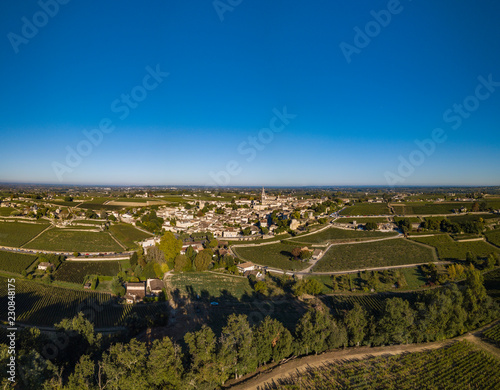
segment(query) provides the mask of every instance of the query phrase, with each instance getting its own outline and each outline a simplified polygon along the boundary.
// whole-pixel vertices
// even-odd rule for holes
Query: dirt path
[[[322,366],[326,363],[342,360],[351,359],[364,359],[376,356],[389,355],[396,355],[408,352],[417,352],[435,349],[443,347],[452,343],[453,341],[438,342],[423,344],[414,344],[393,346],[348,348],[344,350],[338,350],[317,355],[313,355],[293,360],[277,366],[266,372],[261,372],[246,380],[245,382],[232,385],[227,387],[236,390],[256,390],[267,382],[275,381],[297,373],[307,368],[313,368]]]
[[[126,247],[115,237],[114,236],[110,231],[109,234],[114,241],[124,250],[127,250],[127,247]]]
[[[427,248],[428,248],[432,250],[433,258],[434,258],[434,262],[438,262],[439,260],[437,253],[437,249],[434,247],[417,241],[408,239],[413,243]]]
[[[494,355],[495,356],[499,359],[500,359],[500,349],[491,344],[484,341],[478,336],[477,336],[473,334],[465,337],[463,338],[466,340],[474,344],[481,349],[486,351]]]
[[[22,248],[26,245],[33,241],[41,235],[48,230],[53,228],[53,225],[49,225],[49,226],[37,235],[27,242],[20,246],[20,248]]]
[[[133,224],[131,224],[134,228],[148,234],[152,237],[154,236],[154,234],[140,227]]]
[[[237,382],[233,380],[229,382],[226,387],[236,390],[256,390],[267,382],[275,381],[297,373],[307,368],[322,367],[325,363],[348,359],[364,359],[376,356],[391,355],[396,355],[411,352],[418,352],[436,349],[446,346],[458,341],[466,340],[472,343],[478,347],[500,358],[500,349],[490,344],[485,342],[479,337],[482,332],[495,324],[495,323],[488,325],[473,332],[453,339],[430,343],[414,344],[391,346],[350,348],[342,350],[336,350],[318,355],[314,355],[292,360],[280,365],[276,365],[265,371],[260,372],[256,374],[251,374],[245,378],[241,379]]]

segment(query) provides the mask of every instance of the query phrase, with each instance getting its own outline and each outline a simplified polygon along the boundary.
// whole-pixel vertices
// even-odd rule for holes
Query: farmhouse
[[[126,292],[125,299],[126,297],[126,302],[131,304],[140,301],[144,300],[143,299],[146,295],[146,286],[145,282],[129,282],[127,283],[126,284]]]
[[[313,260],[317,260],[322,256],[323,252],[323,251],[319,249],[315,249],[313,252],[312,257]]]
[[[244,263],[238,264],[237,267],[238,271],[244,273],[248,271],[253,271],[255,268],[255,264],[254,264],[251,262],[246,262]]]
[[[40,262],[37,268],[39,270],[44,270],[44,271],[48,269],[53,269],[54,265],[48,262]]]
[[[164,288],[164,282],[159,279],[147,279],[146,285],[146,289],[148,293],[156,296],[161,293],[163,288]]]
[[[160,238],[156,237],[152,237],[144,240],[140,243],[143,248],[146,249],[149,247],[153,246],[160,242]]]

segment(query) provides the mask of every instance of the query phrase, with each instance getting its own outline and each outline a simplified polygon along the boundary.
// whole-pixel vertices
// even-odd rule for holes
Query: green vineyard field
[[[483,337],[490,341],[494,342],[495,343],[500,344],[500,324],[498,324],[490,328],[483,333]]]
[[[400,265],[425,263],[434,261],[433,249],[418,245],[408,240],[407,239],[394,239],[364,243],[340,245],[332,246],[316,264],[313,268],[314,272],[338,271]]]
[[[158,310],[159,305],[119,305],[115,303],[112,294],[81,291],[42,285],[37,283],[18,279],[15,283],[16,299],[16,321],[19,323],[40,326],[52,326],[65,318],[71,318],[81,312],[98,328],[110,327],[123,325],[127,317],[136,312],[141,318]],[[0,276],[0,307],[7,307],[7,278]],[[7,321],[7,310],[1,310],[0,321]]]
[[[128,248],[132,248],[137,246],[134,242],[143,240],[152,236],[152,235],[139,230],[132,226],[128,224],[116,224],[110,226],[110,230],[113,235]]]
[[[411,240],[435,247],[437,250],[438,255],[441,260],[465,260],[467,252],[471,252],[475,256],[487,257],[491,253],[498,252],[499,249],[483,241],[461,242],[457,242],[447,235],[434,235],[436,236],[422,237],[411,237]]]
[[[113,239],[107,232],[75,231],[64,229],[54,228],[45,232],[27,245],[26,247],[36,249],[56,251],[66,251],[71,252],[75,251],[84,252],[121,252],[123,249]]]
[[[48,224],[42,223],[33,223],[11,222],[5,222],[1,221],[0,224],[0,245],[15,247],[19,247],[27,242],[32,239],[48,227]]]
[[[434,350],[390,356],[371,357],[363,360],[339,361],[327,363],[317,368],[309,368],[297,374],[268,383],[259,388],[265,390],[306,389],[310,390],[331,389],[419,389],[497,389],[500,381],[500,361],[491,355],[478,349],[466,341],[461,341],[449,346]]]
[[[92,275],[115,276],[120,270],[120,265],[118,261],[66,261],[60,266],[54,274],[55,279],[66,282],[82,284],[84,281],[86,275]]]
[[[412,302],[416,300],[419,294],[414,293],[396,293],[386,294],[380,293],[382,294],[360,295],[352,295],[342,294],[325,296],[320,299],[329,307],[333,315],[338,316],[342,316],[347,311],[353,308],[354,304],[357,303],[370,313],[374,315],[378,315],[382,313],[384,307],[385,299],[390,298],[398,297]]]
[[[0,251],[0,270],[21,274],[21,272],[27,268],[37,259],[37,255],[32,255],[12,252]]]

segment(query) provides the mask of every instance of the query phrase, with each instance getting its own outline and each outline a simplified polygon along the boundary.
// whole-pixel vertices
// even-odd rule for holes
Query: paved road
[[[17,253],[30,254],[55,254],[59,255],[72,256],[74,252],[54,251],[31,249],[20,248],[14,247],[0,246],[0,251],[4,251]],[[108,260],[113,257],[131,255],[134,251],[126,251],[122,252],[106,252],[106,254],[98,255],[104,252],[80,252],[91,256],[95,256],[86,258],[84,257],[73,258],[70,260],[77,260],[88,261],[97,260],[101,259]]]
[[[423,264],[430,264],[429,263],[420,263],[400,265],[379,267],[367,268],[362,268],[351,270],[336,271],[320,272],[315,272],[295,271],[283,270],[279,269],[267,268],[266,271],[274,273],[293,275],[311,276],[316,275],[334,275],[343,274],[356,273],[366,271],[377,271],[412,267],[419,266]],[[430,262],[437,265],[440,264],[452,264],[452,261],[439,261],[435,262]]]

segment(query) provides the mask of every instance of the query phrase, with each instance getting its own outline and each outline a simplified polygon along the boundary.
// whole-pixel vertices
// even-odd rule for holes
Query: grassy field
[[[148,201],[155,200],[154,198],[114,198],[110,201],[115,202],[126,202],[141,203],[145,205]]]
[[[379,278],[379,283],[376,291],[378,292],[414,290],[424,287],[427,281],[418,267],[409,267],[407,268],[401,268],[397,270],[404,277],[403,286],[395,289],[392,282],[383,283],[382,272],[375,271],[375,275]],[[319,281],[323,284],[322,294],[329,294],[350,291],[340,288],[334,291],[332,275],[314,275],[312,276],[304,276],[304,279],[315,279]],[[364,290],[360,285],[361,278],[366,278],[365,273],[352,273],[350,274],[344,274],[344,276],[350,277],[352,281],[352,286],[357,294],[361,291],[368,292],[368,290]],[[337,279],[341,278],[340,274],[335,276]]]
[[[363,224],[367,222],[384,223],[389,222],[388,218],[386,217],[358,217],[360,218],[352,217],[342,217],[344,218],[340,218],[335,221],[337,223],[351,223],[355,221],[358,224]]]
[[[143,232],[128,224],[121,224],[114,224],[110,226],[110,230],[113,235],[123,244],[129,249],[137,247],[136,241],[141,241],[147,238],[152,237],[152,234],[147,233]]]
[[[498,249],[490,245],[483,241],[461,242],[454,241],[449,235],[445,234],[428,237],[411,237],[412,240],[426,244],[435,247],[437,250],[438,255],[441,260],[465,260],[467,252],[470,251],[475,256],[486,257],[489,253],[498,252]]]
[[[64,230],[67,231],[82,231],[82,230],[86,231],[90,231],[99,232],[101,231],[99,226],[95,225],[91,226],[87,226],[71,225],[73,226],[65,227]]]
[[[169,203],[182,203],[190,201],[214,200],[221,200],[220,198],[204,197],[194,197],[190,196],[186,197],[183,197],[179,195],[163,195],[160,199],[161,199]]]
[[[79,284],[83,283],[86,275],[94,275],[113,276],[117,275],[120,270],[120,263],[117,261],[90,261],[86,262],[80,261],[66,261],[60,266],[54,274],[56,280]]]
[[[56,251],[81,252],[120,252],[123,250],[112,238],[109,233],[103,232],[67,231],[69,230],[55,228],[45,232],[26,246],[33,249],[40,249]]]
[[[449,216],[446,218],[452,222],[462,223],[479,221],[482,219],[483,221],[487,221],[491,219],[496,219],[500,218],[500,215],[496,214],[489,213],[487,214],[468,214],[453,216]]]
[[[10,207],[0,207],[0,216],[10,216],[13,211],[15,211],[15,209]]]
[[[379,215],[390,215],[391,212],[386,203],[359,203],[352,206],[346,208],[339,214],[347,216],[358,216]]]
[[[126,203],[134,203],[139,204],[143,206],[146,206],[148,202],[151,204],[163,204],[167,203],[167,200],[159,198],[115,198],[110,201],[111,204]]]
[[[106,199],[99,199],[82,203],[79,207],[79,208],[91,210],[120,210],[124,208],[125,206],[112,205],[108,205],[102,204],[106,201],[111,199],[108,198]]]
[[[222,327],[226,325],[229,316],[235,313],[239,314],[246,315],[251,325],[257,325],[267,316],[274,318],[283,324],[288,330],[293,331],[298,321],[307,310],[309,308],[308,304],[293,298],[278,297],[272,298],[265,298],[259,297],[248,299],[245,296],[241,301],[231,297],[223,298],[218,298],[219,306],[210,306],[210,314],[206,322],[213,330],[216,334],[220,334]]]
[[[16,247],[19,247],[27,242],[32,239],[41,232],[48,227],[48,224],[43,223],[39,223],[33,224],[34,223],[11,222],[0,222],[0,245]]]
[[[115,199],[117,198],[107,197],[101,197],[97,196],[90,199],[86,199],[84,203],[91,204],[101,204],[101,205],[108,201]]]
[[[171,287],[171,291],[177,290],[181,296],[188,296],[194,299],[198,295],[201,297],[209,297],[213,298],[217,297],[230,295],[240,300],[245,295],[252,295],[253,290],[249,283],[248,278],[228,275],[222,275],[209,272],[197,272],[191,273],[175,274],[170,277],[168,282]]]
[[[421,271],[419,267],[408,267],[399,269],[405,278],[407,285],[408,290],[415,290],[424,287],[427,282],[425,275]]]
[[[22,271],[26,269],[37,259],[36,255],[23,254],[3,251],[0,251],[0,270],[21,274]]]
[[[127,317],[135,312],[142,318],[166,307],[162,305],[119,305],[115,304],[111,294],[84,291],[43,285],[35,282],[20,279],[16,279],[16,322],[38,326],[52,326],[65,318],[72,318],[81,311],[97,327],[107,327],[123,325]],[[0,307],[7,308],[7,278],[0,276]],[[7,321],[7,310],[0,310],[0,321]]]
[[[426,263],[434,261],[432,249],[421,246],[404,239],[394,239],[381,241],[365,243],[340,245],[331,247],[318,262],[312,271],[321,272],[351,270],[358,269],[389,266],[409,264]]]
[[[496,209],[500,209],[500,198],[489,198],[485,201],[487,202],[487,207],[490,208]]]
[[[430,203],[420,202],[408,202],[404,203],[398,203],[392,204],[396,215],[411,215],[446,214],[451,214],[453,209],[459,209],[463,206],[470,210],[472,206],[472,203],[468,202]]]
[[[87,219],[85,220],[77,220],[73,222],[77,226],[81,224],[88,225],[93,225],[100,226],[106,223],[106,221],[100,220]]]
[[[296,237],[296,238],[287,240],[287,242],[299,244],[322,244],[326,245],[331,242],[337,242],[356,241],[371,238],[384,238],[398,235],[396,232],[389,232],[367,231],[357,230],[359,231],[342,229],[331,227],[320,232],[303,237]]]
[[[440,194],[426,194],[410,195],[405,197],[405,200],[410,201],[420,201],[418,200],[427,201],[439,199],[443,199],[443,195],[442,193]]]
[[[251,261],[257,264],[272,267],[289,270],[301,270],[308,267],[308,263],[303,262],[299,260],[290,260],[291,256],[291,252],[294,247],[300,245],[289,245],[281,243],[273,244],[252,247],[246,247],[232,248],[236,255],[246,261]]]
[[[309,367],[288,377],[277,379],[260,387],[263,390],[307,389],[312,390],[357,388],[356,389],[458,389],[497,389],[500,381],[500,360],[465,340],[439,349],[388,356],[371,357],[363,360],[340,360],[332,362],[313,368]]]
[[[493,230],[485,232],[485,236],[488,241],[493,244],[499,247],[500,247],[500,229],[496,229],[494,230]]]
[[[53,205],[55,205],[67,207],[76,207],[79,203],[80,202],[58,200],[51,200],[49,201],[46,202]]]

